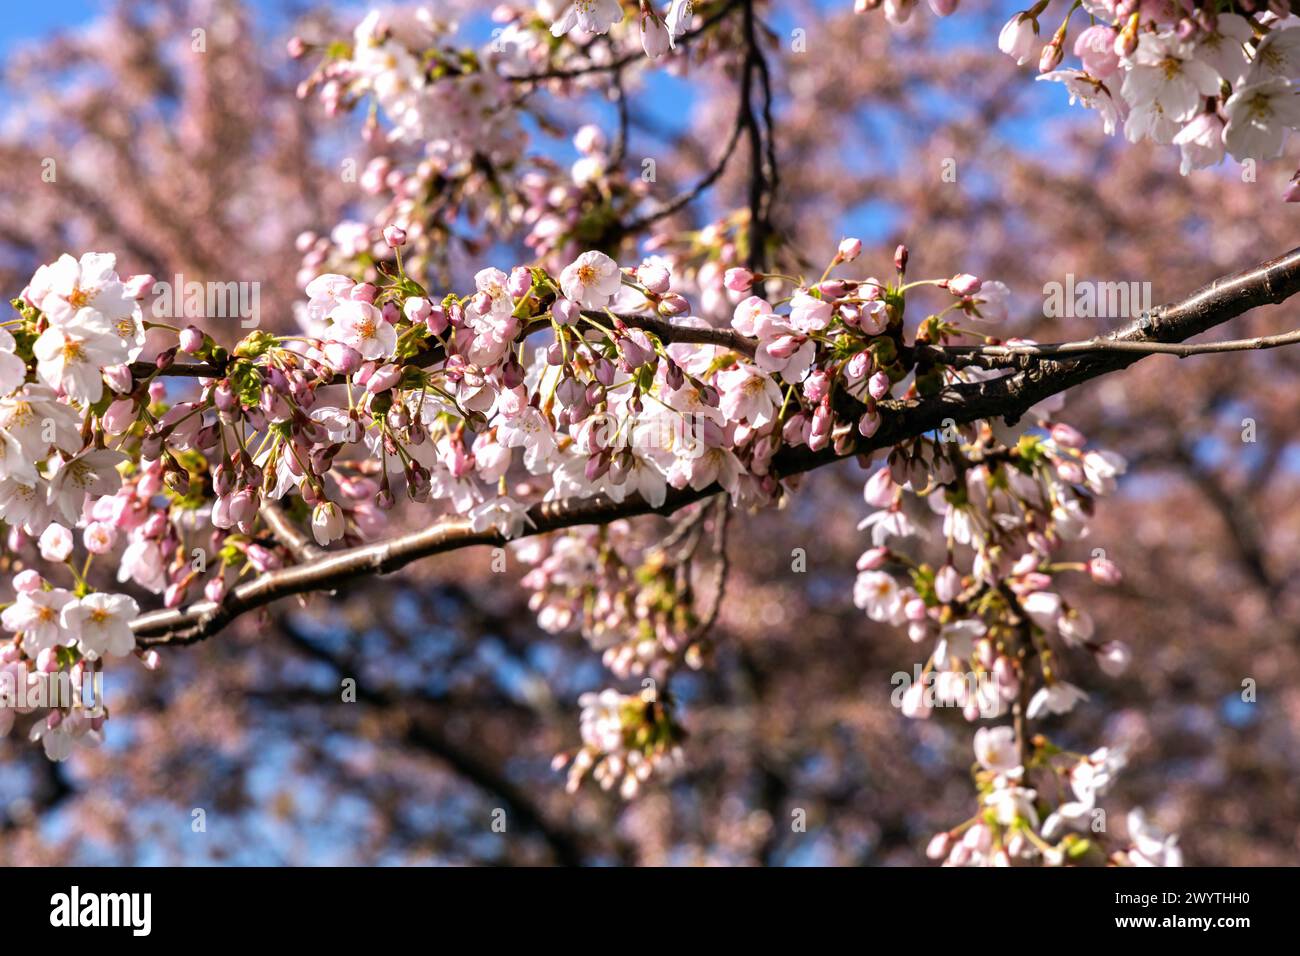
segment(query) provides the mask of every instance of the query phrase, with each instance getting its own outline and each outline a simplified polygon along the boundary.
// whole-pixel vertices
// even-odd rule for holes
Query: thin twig
[[[307,562],[316,559],[327,552],[314,543],[311,538],[296,525],[279,502],[269,499],[263,502],[259,512],[265,524],[275,538],[288,549],[299,562]]]
[[[1091,355],[1105,353],[1168,354],[1184,358],[1195,355],[1269,349],[1300,343],[1300,330],[1280,334],[1243,339],[1201,343],[1177,343],[1121,340],[1101,338],[1054,344],[966,345],[928,346],[922,350],[940,361],[952,356],[986,356],[996,358],[1049,358]]]

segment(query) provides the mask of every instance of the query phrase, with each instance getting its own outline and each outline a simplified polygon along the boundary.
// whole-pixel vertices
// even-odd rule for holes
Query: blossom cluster
[[[1099,112],[1106,134],[1122,132],[1130,142],[1148,141],[1180,148],[1182,174],[1217,165],[1228,155],[1242,164],[1279,158],[1289,130],[1300,129],[1300,22],[1285,8],[1247,0],[1229,4],[1135,0],[1072,0],[1056,4],[1065,11],[1054,29],[1044,29],[1054,0],[1040,0],[1007,20],[998,37],[998,47],[1020,65],[1035,64],[1042,80],[1064,84],[1073,102]],[[884,15],[893,24],[907,23],[918,4],[915,0],[883,0]],[[929,0],[936,16],[948,16],[957,10],[958,0]],[[1300,201],[1299,173],[1286,192],[1287,201]],[[862,13],[881,5],[880,0],[857,0],[855,9]],[[1077,66],[1066,63],[1068,54],[1077,59]],[[1077,11],[1087,22],[1073,23]]]
[[[1089,0],[1081,4],[1091,23],[1070,36],[1070,19],[1079,3],[1070,8],[1049,42],[1039,49],[1038,34],[1049,2],[1042,2],[1010,19],[999,36],[999,47],[1022,65],[1037,56],[1040,79],[1064,83],[1072,100],[1098,111],[1108,134],[1122,126],[1127,140],[1179,146],[1182,173],[1219,164],[1227,153],[1239,162],[1270,160],[1281,155],[1287,132],[1300,127],[1300,98],[1294,85],[1300,78],[1300,29],[1289,15],[1281,19],[1269,10],[1245,14],[1203,6],[1192,8],[1173,3],[1136,3]],[[1067,44],[1081,66],[1061,68]],[[1288,200],[1300,199],[1300,191],[1288,190]]]
[[[521,237],[540,263],[557,270],[585,248],[600,247],[612,252],[635,232],[624,227],[650,213],[651,182],[624,169],[625,136],[613,143],[597,125],[586,123],[571,135],[578,158],[566,167],[550,156],[527,152],[526,120],[548,132],[555,126],[535,103],[539,91],[560,95],[602,92],[611,62],[633,71],[625,48],[636,40],[611,27],[629,18],[616,0],[599,3],[539,3],[535,12],[502,5],[492,9],[493,38],[477,47],[468,42],[453,13],[469,13],[472,5],[441,7],[437,16],[422,6],[371,12],[346,40],[310,42],[295,36],[288,47],[295,57],[319,56],[317,64],[298,89],[300,97],[316,96],[332,116],[366,105],[364,132],[373,155],[353,174],[364,193],[375,200],[373,215],[343,220],[327,233],[305,232],[297,241],[303,256],[302,283],[327,270],[376,279],[393,258],[381,235],[385,226],[399,227],[406,235],[405,260],[411,272],[449,271],[459,248],[476,257],[480,248],[455,229],[457,221],[470,221],[491,237]],[[648,64],[687,34],[696,16],[689,0],[676,0],[659,11],[647,1],[637,7]]]
[[[683,755],[679,743],[684,734],[671,716],[671,710],[651,692],[625,696],[612,688],[596,693],[586,693],[580,698],[582,747],[575,752],[558,754],[552,764],[556,771],[568,767],[567,789],[573,793],[588,774],[605,790],[618,786],[619,794],[627,800],[637,795],[642,784],[656,771],[673,770],[683,765]]]
[[[99,668],[104,657],[124,657],[136,651],[129,624],[140,611],[129,595],[93,591],[84,580],[91,556],[109,553],[119,538],[139,528],[138,512],[127,512],[119,466],[127,460],[123,453],[86,439],[86,408],[106,413],[114,392],[106,380],[120,384],[131,377],[127,367],[145,345],[139,281],[122,282],[113,255],[89,254],[77,259],[67,255],[37,270],[17,304],[23,318],[0,329],[0,518],[8,527],[7,549],[17,553],[32,538],[43,561],[62,566],[73,588],[59,587],[33,569],[20,570],[12,580],[15,597],[0,614],[0,626],[16,637],[0,647],[0,688],[0,734],[12,730],[15,712],[30,713],[43,708],[19,702],[19,692],[60,672],[75,673],[79,685],[82,670]],[[30,731],[53,760],[67,757],[73,740],[96,745],[104,717],[49,709]],[[77,528],[88,557],[81,571],[71,562]]]
[[[1009,289],[971,275],[908,281],[906,248],[898,248],[888,277],[840,275],[863,253],[860,240],[844,239],[819,280],[722,269],[723,301],[737,299],[727,329],[693,316],[667,259],[653,258],[624,269],[603,252],[583,252],[554,274],[538,266],[481,269],[468,293],[433,295],[403,268],[404,230],[384,230],[396,267],[377,283],[328,272],[306,282],[300,335],[252,332],[228,350],[200,331],[142,319],[152,277],[118,278],[113,256],[92,253],[41,267],[18,299],[0,345],[2,467],[0,509],[14,554],[33,547],[70,579],[66,588],[33,570],[20,571],[2,625],[15,637],[0,649],[6,667],[24,680],[101,668],[104,657],[158,658],[137,648],[130,624],[140,609],[132,597],[96,589],[93,559],[117,554],[117,578],[177,608],[199,595],[218,606],[236,580],[301,560],[302,554],[267,521],[268,506],[309,528],[318,548],[381,536],[401,494],[417,509],[433,507],[508,541],[532,534],[534,506],[577,499],[688,504],[670,535],[646,541],[627,522],[557,533],[518,545],[533,609],[546,630],[580,629],[616,677],[649,682],[639,697],[612,689],[583,697],[582,748],[561,758],[573,787],[586,775],[631,797],[652,773],[676,767],[683,735],[666,684],[678,666],[702,667],[720,586],[702,587],[702,569],[721,564],[727,507],[772,505],[790,493],[780,461],[791,452],[854,454],[878,432],[888,403],[996,373],[924,352],[1007,318]],[[1051,416],[1050,401],[1026,417],[1036,431],[980,421],[897,445],[866,484],[872,547],[861,560],[853,597],[873,619],[906,626],[914,641],[932,644],[927,674],[990,674],[992,692],[962,699],[956,682],[944,693],[973,720],[1000,717],[1017,701],[1026,720],[1069,710],[1084,694],[1062,678],[1054,643],[1090,651],[1108,674],[1123,669],[1124,646],[1094,641],[1091,620],[1055,589],[1054,575],[1083,567],[1058,560],[1059,549],[1083,536],[1096,497],[1111,492],[1124,464]],[[982,795],[989,822],[1024,835],[1021,857],[1081,856],[1041,844],[1082,819],[1082,810],[1037,802],[1028,782],[1060,763],[1049,744],[1019,736],[1020,770]],[[71,740],[98,741],[103,718],[77,719],[65,703],[32,728],[55,760],[69,755]],[[942,525],[946,560],[937,568],[911,558],[899,542],[924,533],[912,499]],[[947,299],[909,334],[903,321],[909,295],[924,288]],[[147,333],[174,336],[175,344],[140,362]],[[983,838],[953,862],[997,862]],[[1119,573],[1101,556],[1085,567],[1096,580],[1113,581]],[[189,378],[172,379],[181,351],[198,362]],[[929,704],[909,692],[904,711],[923,717]],[[958,571],[958,552],[972,555],[968,571]]]
[[[657,10],[651,0],[639,0],[637,16],[642,46],[646,55],[652,59],[662,56],[676,47],[676,42],[689,28],[693,14],[693,0],[672,0],[663,10]],[[554,21],[550,32],[558,38],[575,30],[587,34],[604,34],[624,20],[625,12],[619,0],[575,0],[570,3],[544,3],[540,12]],[[556,17],[555,8],[562,6],[562,10]]]
[[[971,819],[933,840],[929,853],[954,865],[1106,861],[1104,820],[1096,802],[1123,763],[1122,756],[1103,749],[1072,761],[1041,734],[1026,738],[1025,722],[1071,712],[1088,694],[1062,675],[1067,663],[1084,651],[1108,677],[1123,673],[1132,655],[1123,641],[1098,641],[1090,615],[1061,595],[1057,579],[1071,572],[1085,572],[1096,584],[1118,583],[1121,571],[1099,551],[1086,563],[1061,560],[1060,552],[1086,535],[1095,500],[1113,491],[1125,465],[1114,453],[1086,449],[1086,437],[1066,423],[1050,420],[1055,408],[1047,403],[1032,410],[1034,430],[1017,432],[1001,422],[982,422],[935,440],[921,439],[892,451],[887,462],[866,481],[864,497],[876,509],[861,525],[872,533],[872,545],[859,560],[853,598],[871,619],[906,627],[910,639],[928,649],[917,680],[901,695],[900,708],[907,717],[927,720],[937,707],[956,707],[971,722],[1000,718],[1019,708],[1018,726],[981,727],[975,734],[980,809]],[[931,535],[929,525],[937,525],[944,560],[937,566],[915,559],[907,540],[923,544]],[[1115,846],[1109,854],[1118,863],[1134,852]]]
[[[1128,842],[1116,844],[1108,856],[1105,848],[1106,816],[1097,801],[1109,788],[1127,760],[1122,752],[1101,748],[1089,754],[1070,753],[1043,742],[1030,762],[1024,762],[1011,727],[982,728],[975,734],[976,780],[980,795],[978,811],[962,824],[932,837],[926,855],[949,866],[1074,865],[1109,863],[1128,866],[1181,866],[1182,859],[1176,836],[1169,835],[1148,821],[1142,809],[1133,809],[1127,816]],[[1054,808],[1044,817],[1049,795]]]

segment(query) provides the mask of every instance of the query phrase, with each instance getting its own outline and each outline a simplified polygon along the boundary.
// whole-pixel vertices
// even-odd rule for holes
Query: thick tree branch
[[[390,573],[420,558],[473,545],[503,545],[506,540],[497,530],[475,531],[466,518],[452,515],[427,528],[375,543],[331,553],[309,562],[262,575],[231,590],[222,604],[203,602],[185,609],[156,611],[138,618],[132,625],[141,645],[192,643],[212,635],[241,614],[265,606],[281,597],[334,587],[361,575]],[[1095,377],[1127,367],[1145,356],[1146,351],[1094,351],[1060,361],[1025,357],[1029,367],[997,379],[955,384],[928,398],[881,402],[882,426],[870,439],[861,439],[842,454],[831,448],[812,453],[805,447],[784,449],[773,461],[773,472],[784,479],[849,456],[889,447],[943,427],[948,420],[960,424],[999,416],[1014,422],[1033,405]],[[1201,333],[1260,305],[1281,302],[1300,291],[1300,248],[1270,261],[1213,282],[1179,301],[1155,308],[1145,320],[1133,323],[1108,338],[1116,342],[1178,342]],[[544,502],[532,507],[528,535],[653,513],[666,514],[723,490],[715,485],[701,490],[671,490],[661,507],[653,507],[636,495],[618,503],[605,497]]]

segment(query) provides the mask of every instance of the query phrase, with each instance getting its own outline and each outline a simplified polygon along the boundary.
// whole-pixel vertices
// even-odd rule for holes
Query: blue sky
[[[0,8],[0,54],[7,54],[14,46],[31,39],[47,35],[63,27],[74,27],[92,20],[104,7],[100,0],[59,0],[55,3],[28,3],[15,0]]]
[[[75,28],[90,22],[109,8],[108,0],[57,0],[33,3],[22,0],[6,0],[0,7],[0,57],[7,55],[14,47],[25,41],[46,36],[62,28]],[[285,8],[285,0],[247,0],[248,5],[256,10],[275,11]],[[365,6],[360,0],[334,0],[333,6],[343,8]]]

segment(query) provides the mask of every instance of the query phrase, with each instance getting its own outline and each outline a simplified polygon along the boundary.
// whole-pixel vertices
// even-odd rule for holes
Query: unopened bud
[[[901,244],[896,247],[894,258],[894,263],[896,270],[900,273],[905,273],[909,255],[907,247]]]

